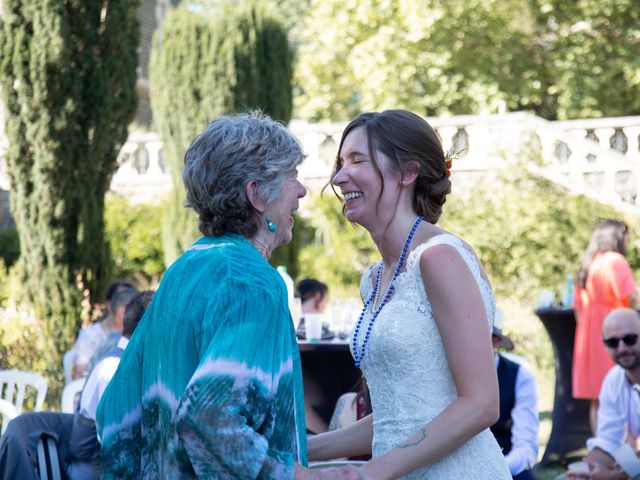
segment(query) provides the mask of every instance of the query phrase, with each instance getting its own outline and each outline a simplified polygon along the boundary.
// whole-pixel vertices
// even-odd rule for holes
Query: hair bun
[[[451,184],[450,180],[448,176],[444,176],[439,180],[429,186],[428,195],[430,199],[440,198],[444,197],[451,192]],[[443,200],[441,204],[445,202]]]

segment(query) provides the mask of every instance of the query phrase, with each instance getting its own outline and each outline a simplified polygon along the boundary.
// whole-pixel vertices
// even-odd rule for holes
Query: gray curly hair
[[[186,206],[192,208],[199,215],[199,229],[205,236],[216,236],[226,233],[236,233],[248,238],[254,237],[263,220],[252,207],[244,192],[246,184],[253,181],[257,182],[257,196],[268,205],[278,196],[284,179],[306,158],[299,142],[284,126],[260,112],[255,111],[245,114],[219,117],[213,120],[204,131],[194,138],[185,154],[183,176],[186,193]]]

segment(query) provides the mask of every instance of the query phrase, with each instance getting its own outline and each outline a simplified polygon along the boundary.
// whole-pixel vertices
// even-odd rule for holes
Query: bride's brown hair
[[[417,214],[422,215],[425,220],[433,224],[437,223],[447,196],[451,190],[451,183],[448,176],[444,152],[437,134],[427,121],[414,113],[404,110],[388,110],[381,112],[362,113],[348,124],[342,135],[331,177],[331,181],[342,167],[340,153],[345,139],[351,131],[359,127],[364,127],[367,135],[370,158],[382,182],[382,187],[384,191],[384,179],[375,152],[379,151],[388,157],[401,172],[405,172],[413,163],[417,168],[417,176],[413,201],[413,206]],[[334,193],[335,189],[331,182]]]

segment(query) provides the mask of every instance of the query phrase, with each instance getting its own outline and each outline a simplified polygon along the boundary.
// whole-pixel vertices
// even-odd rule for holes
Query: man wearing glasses
[[[609,354],[616,364],[607,374],[602,385],[599,397],[600,404],[597,413],[597,421],[596,436],[587,441],[588,455],[583,459],[589,466],[589,473],[568,472],[567,477],[571,479],[587,478],[592,480],[605,479],[626,479],[630,478],[614,460],[615,452],[627,442],[637,451],[640,428],[640,343],[638,339],[640,332],[640,315],[634,309],[615,309],[605,318],[602,329],[603,342]]]

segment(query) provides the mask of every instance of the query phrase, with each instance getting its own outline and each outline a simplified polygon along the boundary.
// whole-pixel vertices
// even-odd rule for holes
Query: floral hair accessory
[[[447,178],[451,176],[451,170],[453,161],[458,159],[461,153],[467,150],[467,147],[459,150],[456,150],[455,146],[451,146],[445,153],[444,157],[445,157],[446,174]]]

